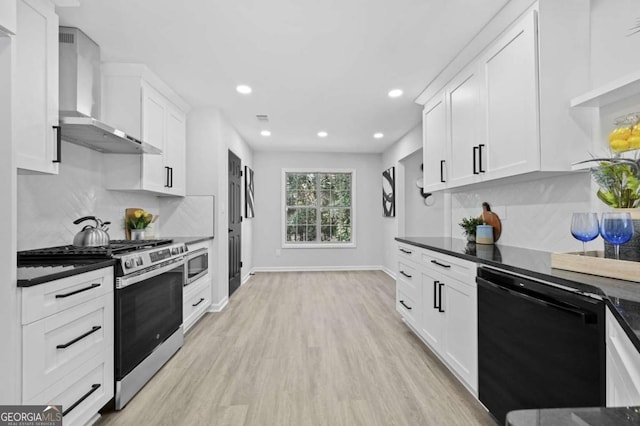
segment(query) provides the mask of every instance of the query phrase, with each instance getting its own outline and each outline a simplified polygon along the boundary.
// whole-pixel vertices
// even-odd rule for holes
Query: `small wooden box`
[[[631,281],[640,282],[640,262],[610,259],[604,257],[604,251],[587,251],[586,256],[582,252],[554,253],[551,254],[551,267],[555,268],[594,275]]]

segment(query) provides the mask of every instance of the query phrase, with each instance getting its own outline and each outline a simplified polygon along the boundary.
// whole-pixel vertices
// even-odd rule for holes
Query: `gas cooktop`
[[[40,263],[50,261],[62,261],[111,259],[116,255],[139,250],[171,244],[172,239],[161,239],[157,240],[112,240],[108,246],[92,247],[82,247],[70,245],[22,251],[18,252],[18,264],[36,262]]]

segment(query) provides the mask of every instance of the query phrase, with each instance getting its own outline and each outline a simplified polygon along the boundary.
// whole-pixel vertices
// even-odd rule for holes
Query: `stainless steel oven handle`
[[[120,289],[139,282],[149,279],[167,272],[180,266],[184,265],[185,261],[184,257],[170,261],[164,264],[149,271],[133,275],[129,277],[118,277],[116,284],[116,288]]]
[[[203,254],[208,254],[208,248],[202,248],[191,252],[190,250],[187,254],[187,259],[191,259],[199,256]]]

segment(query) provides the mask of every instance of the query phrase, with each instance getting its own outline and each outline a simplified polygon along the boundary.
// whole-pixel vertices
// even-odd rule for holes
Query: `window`
[[[284,202],[283,235],[283,247],[351,247],[355,246],[354,229],[354,203],[353,188],[355,184],[355,170],[323,170],[319,171],[295,170],[283,170],[283,198]]]

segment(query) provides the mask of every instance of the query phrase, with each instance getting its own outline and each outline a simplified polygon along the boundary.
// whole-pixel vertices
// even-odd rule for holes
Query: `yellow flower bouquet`
[[[128,218],[127,225],[128,229],[144,229],[152,222],[153,216],[152,214],[143,210],[135,210],[133,217]]]

